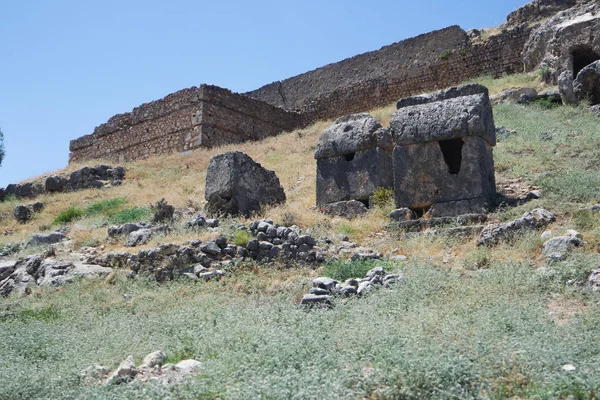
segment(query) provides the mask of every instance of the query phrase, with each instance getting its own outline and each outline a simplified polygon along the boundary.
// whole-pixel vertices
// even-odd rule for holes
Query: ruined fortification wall
[[[537,0],[508,16],[511,22],[499,33],[484,40],[475,34],[469,34],[456,25],[398,42],[375,51],[358,55],[279,82],[275,82],[243,95],[213,86],[204,85],[180,91],[161,99],[135,108],[132,112],[118,115],[95,129],[94,133],[71,141],[70,162],[96,158],[107,158],[122,161],[142,158],[155,154],[187,151],[192,149],[260,139],[303,126],[320,119],[329,119],[390,104],[400,98],[449,87],[482,75],[498,76],[523,71],[523,49],[533,29],[527,24],[518,24],[525,19],[539,19],[572,3],[591,0]]]
[[[362,111],[388,104],[402,97],[448,87],[482,75],[498,75],[523,71],[522,51],[531,29],[523,26],[504,31],[478,44],[472,43],[464,30],[457,26],[447,28],[402,41],[373,52],[362,54],[283,81],[270,84],[245,94],[253,98],[302,113],[308,121],[337,117],[344,114]]]
[[[97,127],[92,134],[70,141],[70,162],[101,158],[125,161],[143,158],[153,155],[187,151],[200,147],[207,147],[250,140],[255,140],[274,135],[284,130],[294,129],[300,122],[299,116],[268,104],[213,86],[204,85],[179,91],[159,100],[144,104],[136,108],[131,112],[114,116],[108,122]]]

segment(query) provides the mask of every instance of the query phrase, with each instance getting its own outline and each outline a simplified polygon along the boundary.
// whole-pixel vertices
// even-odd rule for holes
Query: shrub
[[[72,221],[83,217],[85,214],[84,210],[76,207],[71,207],[61,212],[55,219],[54,222],[56,224],[63,224],[72,222]]]
[[[247,231],[237,230],[233,233],[233,242],[236,246],[240,246],[245,247],[252,238],[252,234]]]
[[[110,218],[108,222],[115,224],[122,224],[130,222],[139,222],[139,221],[147,218],[151,215],[151,211],[147,208],[143,207],[133,207],[131,208],[125,209],[117,213]]]
[[[372,196],[371,201],[373,206],[378,206],[383,207],[387,206],[392,203],[393,203],[394,199],[394,193],[393,188],[387,188],[381,187],[376,190]]]
[[[337,260],[325,265],[324,269],[325,275],[339,281],[344,281],[353,278],[364,278],[367,272],[376,266],[373,262],[357,261],[343,261]]]
[[[451,54],[452,56],[453,51],[448,49],[449,50],[446,50],[440,54],[440,59],[443,60],[444,60],[450,57]]]

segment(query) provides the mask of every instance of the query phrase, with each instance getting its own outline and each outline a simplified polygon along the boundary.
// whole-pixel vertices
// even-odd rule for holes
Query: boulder
[[[562,101],[564,105],[577,105],[579,102],[574,92],[573,85],[573,79],[574,79],[572,71],[566,70],[561,73],[558,78],[558,87],[561,97]]]
[[[166,355],[162,350],[158,350],[147,355],[146,356],[143,360],[143,364],[149,367],[153,367],[157,365],[161,365],[165,363],[167,359]]]
[[[577,100],[580,101],[589,101],[590,105],[595,105],[600,104],[600,61],[596,61],[581,70],[577,76],[573,83],[573,91]]]
[[[343,201],[326,204],[318,208],[323,213],[330,216],[334,216],[343,217],[349,219],[354,219],[364,215],[368,213],[368,208],[362,202],[354,200],[348,201]]]
[[[323,295],[305,294],[301,300],[300,304],[307,306],[317,306],[319,305],[328,307],[332,306],[332,301],[333,297],[328,295]]]
[[[25,247],[33,246],[48,245],[59,243],[66,238],[64,234],[60,232],[53,232],[49,233],[35,233]]]
[[[124,246],[129,247],[133,247],[145,244],[149,242],[152,236],[153,231],[147,228],[136,230],[129,234]]]
[[[285,202],[286,198],[284,191],[275,172],[266,169],[242,152],[234,151],[217,155],[211,158],[207,172],[206,182],[205,197],[208,202],[206,209],[210,214],[223,215],[241,215],[248,216],[257,211],[266,205],[275,205]]]
[[[533,99],[535,99],[538,95],[537,91],[532,88],[519,88],[517,89],[509,89],[502,92],[490,98],[491,104],[508,103],[526,103],[529,101],[523,101],[524,97],[530,99],[529,102]]]
[[[24,224],[28,222],[31,218],[33,214],[33,212],[30,208],[23,205],[18,205],[14,210],[14,216],[17,221],[22,224]]]
[[[59,176],[53,175],[45,179],[45,188],[46,192],[50,193],[57,192],[63,192],[67,186],[69,182],[66,178]]]
[[[583,241],[575,236],[562,236],[558,237],[552,238],[545,242],[543,246],[542,252],[548,261],[557,261],[564,260],[574,248],[583,246],[584,245]]]
[[[316,202],[318,206],[336,202],[353,200],[368,201],[378,188],[391,187],[393,183],[392,178],[391,159],[392,143],[390,131],[384,128],[373,118],[367,114],[355,114],[342,117],[324,131],[317,145],[314,156],[317,161],[317,183]]]
[[[117,384],[128,383],[134,379],[138,372],[134,361],[133,356],[128,356],[126,360],[123,361],[107,381],[107,384]]]

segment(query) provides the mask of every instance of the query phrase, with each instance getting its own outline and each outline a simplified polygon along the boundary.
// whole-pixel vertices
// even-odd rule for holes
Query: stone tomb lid
[[[359,151],[381,147],[392,150],[392,140],[389,130],[382,127],[380,123],[368,114],[363,113],[343,116],[336,120],[333,125],[327,128],[320,138],[314,155],[315,159],[322,159],[345,155]]]
[[[401,100],[398,104],[402,106],[394,114],[390,125],[395,145],[405,145],[452,139],[469,136],[479,136],[494,147],[496,143],[495,128],[492,109],[486,87],[479,85],[467,85],[460,88],[454,88],[429,95],[412,97],[410,101]]]

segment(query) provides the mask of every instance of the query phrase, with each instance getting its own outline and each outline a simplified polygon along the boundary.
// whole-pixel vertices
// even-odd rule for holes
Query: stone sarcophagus
[[[340,118],[324,132],[320,139],[315,152],[315,159],[317,160],[316,199],[317,206],[322,206],[332,203],[355,200],[367,205],[370,197],[379,187],[392,187],[393,182],[392,169],[392,142],[389,130],[384,128],[373,118],[367,114],[355,114],[346,116]]]
[[[419,216],[428,213],[432,216],[451,216],[481,212],[495,195],[494,166],[492,148],[496,142],[493,115],[487,88],[480,85],[467,85],[426,95],[412,97],[400,100],[390,126],[394,142],[393,159],[393,175],[395,204],[398,208],[405,207],[411,209]]]

